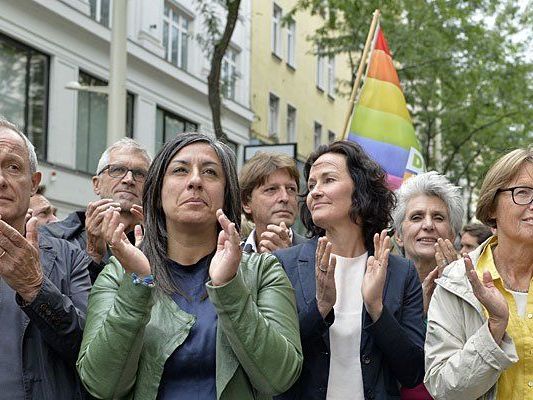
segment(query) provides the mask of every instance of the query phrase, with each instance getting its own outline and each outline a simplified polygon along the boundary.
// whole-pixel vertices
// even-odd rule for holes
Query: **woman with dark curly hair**
[[[424,356],[423,351],[425,330],[421,287],[416,270],[410,261],[389,254],[390,239],[385,232],[391,221],[391,211],[395,203],[395,195],[387,188],[385,172],[355,142],[339,141],[321,147],[309,157],[303,170],[307,184],[306,202],[302,205],[301,216],[303,223],[315,239],[307,243],[274,253],[283,265],[296,292],[304,360],[301,376],[294,386],[278,399],[398,399],[400,386],[413,387],[422,382],[424,371]]]

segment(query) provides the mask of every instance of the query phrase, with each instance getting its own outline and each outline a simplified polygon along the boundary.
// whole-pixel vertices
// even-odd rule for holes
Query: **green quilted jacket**
[[[285,273],[275,257],[270,254],[243,254],[239,270],[235,278],[223,286],[214,287],[207,283],[207,293],[218,314],[216,346],[216,382],[218,399],[226,400],[267,399],[290,388],[299,376],[303,361],[293,289]],[[90,294],[86,324],[77,366],[82,382],[94,397],[106,399],[155,399],[166,360],[186,339],[196,317],[182,311],[170,297],[159,295],[151,288],[133,285],[131,276],[125,273],[119,262],[113,256],[96,281]]]

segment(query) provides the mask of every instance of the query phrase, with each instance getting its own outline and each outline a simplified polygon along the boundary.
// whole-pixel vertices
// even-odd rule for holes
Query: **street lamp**
[[[86,86],[74,81],[66,83],[65,89],[105,94],[108,95],[107,141],[107,146],[111,145],[122,138],[126,136],[126,78],[127,56],[127,0],[114,0],[113,3],[110,51],[110,65],[109,84],[106,86]]]

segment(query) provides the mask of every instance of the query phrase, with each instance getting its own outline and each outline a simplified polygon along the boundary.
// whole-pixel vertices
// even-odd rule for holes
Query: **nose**
[[[314,184],[316,185],[309,191],[309,193],[313,199],[316,199],[322,196],[322,192],[318,184]]]
[[[129,170],[127,172],[122,179],[122,181],[129,184],[133,184],[134,182],[133,176],[133,172]]]
[[[190,189],[199,189],[203,187],[203,185],[200,172],[197,168],[194,168],[191,172],[188,183],[187,188]]]
[[[4,173],[2,169],[0,167],[0,188],[5,188],[7,186],[7,182],[4,176]]]
[[[434,228],[434,222],[431,216],[426,216],[423,220],[423,226],[422,226],[424,230],[433,230]]]
[[[285,187],[281,187],[279,193],[278,201],[283,203],[287,203],[289,200],[289,195],[287,190]]]

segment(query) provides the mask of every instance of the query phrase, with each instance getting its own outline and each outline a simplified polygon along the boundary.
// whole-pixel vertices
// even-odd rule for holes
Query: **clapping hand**
[[[336,288],[334,275],[335,273],[336,261],[336,257],[331,255],[332,244],[328,241],[327,237],[320,237],[318,241],[315,257],[316,294],[318,310],[323,318],[327,316],[333,307],[336,301]]]
[[[143,238],[143,233],[140,225],[136,225],[134,230],[135,236],[135,245],[132,245],[124,232],[125,227],[123,223],[120,223],[120,212],[111,208],[104,213],[102,221],[102,237],[109,246],[113,254],[119,261],[126,272],[130,273],[135,272],[140,278],[151,274],[151,269],[148,260],[139,248]]]
[[[485,308],[489,315],[489,329],[496,343],[500,344],[505,332],[508,323],[509,315],[509,308],[506,299],[500,291],[494,284],[492,277],[489,271],[483,272],[483,281],[480,280],[469,256],[465,253],[463,255],[465,263],[465,269],[466,275],[472,287],[475,296]]]
[[[225,284],[235,277],[237,273],[242,254],[240,246],[240,235],[236,228],[235,223],[231,222],[225,215],[220,208],[216,213],[217,218],[219,223],[222,228],[218,236],[216,252],[211,261],[209,269],[209,273],[212,286],[220,286]]]
[[[276,250],[284,248],[290,247],[292,243],[291,241],[289,228],[286,226],[285,222],[281,222],[279,226],[274,224],[267,225],[267,230],[261,234],[259,245],[259,252],[263,253],[268,252],[270,253]]]
[[[451,263],[459,259],[459,255],[457,254],[453,245],[448,239],[444,240],[440,237],[435,244],[435,252],[436,266],[427,276],[422,283],[423,296],[424,312],[427,316],[430,301],[436,286],[435,280],[441,276],[444,269]]]
[[[38,220],[34,216],[26,222],[26,236],[22,236],[16,229],[0,219],[0,277],[28,303],[31,303],[37,295],[42,285],[43,277],[39,256],[38,234],[37,227]]]
[[[381,316],[383,305],[382,298],[387,273],[388,261],[391,245],[390,237],[387,236],[387,231],[383,230],[380,234],[376,233],[373,238],[375,251],[373,256],[368,257],[366,270],[363,278],[362,287],[362,294],[365,307],[374,322]]]
[[[106,243],[102,234],[102,222],[105,214],[110,208],[119,212],[120,212],[120,203],[116,202],[111,199],[101,199],[94,202],[90,202],[87,207],[85,215],[85,224],[87,235],[87,243],[86,250],[89,255],[95,262],[100,263],[107,253]]]

